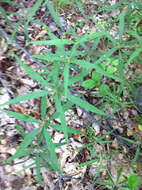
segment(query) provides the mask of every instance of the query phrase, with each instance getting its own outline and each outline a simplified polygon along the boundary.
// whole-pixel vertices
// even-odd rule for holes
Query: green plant
[[[40,90],[14,98],[0,106],[0,107],[38,98],[41,104],[40,110],[41,114],[41,119],[36,119],[29,115],[12,111],[5,109],[1,109],[0,111],[4,112],[17,119],[30,123],[35,123],[39,126],[28,133],[26,133],[21,126],[17,124],[16,127],[20,134],[23,138],[23,142],[19,146],[15,154],[5,162],[9,162],[22,157],[27,157],[33,160],[32,164],[22,169],[24,170],[30,167],[36,167],[38,181],[42,180],[40,173],[40,167],[44,167],[48,169],[53,169],[60,173],[63,172],[58,163],[58,158],[56,152],[56,148],[69,143],[69,133],[80,134],[84,134],[80,130],[74,129],[67,124],[65,113],[70,109],[73,109],[75,105],[80,107],[102,117],[107,116],[107,109],[112,107],[112,114],[118,107],[126,107],[129,103],[126,99],[130,92],[125,89],[129,88],[127,80],[129,73],[129,66],[136,63],[141,59],[142,45],[140,34],[136,28],[140,23],[140,18],[138,18],[137,25],[134,30],[127,22],[127,15],[132,15],[131,19],[133,20],[134,16],[131,10],[132,4],[126,1],[121,1],[112,6],[104,7],[101,5],[98,11],[105,11],[108,13],[113,10],[118,9],[121,15],[114,20],[118,23],[118,38],[113,38],[110,33],[105,27],[106,24],[102,24],[94,19],[93,15],[88,16],[92,23],[98,29],[79,36],[76,32],[76,27],[70,27],[70,30],[65,32],[63,27],[51,2],[47,0],[38,0],[25,16],[17,15],[21,18],[14,27],[8,16],[9,13],[0,5],[0,11],[6,22],[13,32],[10,38],[11,43],[15,43],[16,35],[20,26],[25,25],[23,30],[26,40],[26,45],[30,48],[32,44],[49,48],[56,47],[54,53],[51,51],[45,51],[37,55],[31,56],[40,66],[39,72],[35,71],[25,63],[14,53],[12,56],[16,61],[25,71],[28,75],[40,85]],[[101,153],[98,155],[93,152],[97,143],[101,144],[113,142],[111,141],[105,141],[105,137],[111,133],[110,132],[98,138],[94,133],[89,132],[89,140],[93,141],[91,145],[86,145],[92,156],[90,161],[81,164],[80,166],[86,166],[95,162],[99,163],[98,169],[94,179],[95,183],[103,165],[103,160],[110,160],[110,155],[114,154],[114,151],[109,155],[105,156]],[[37,11],[42,6],[46,7],[59,28],[62,30],[62,35],[58,38],[55,34],[51,32],[49,27],[44,23],[33,18]],[[31,41],[28,32],[28,26],[33,23],[45,28],[48,38],[37,41]],[[80,90],[80,82],[83,88],[88,88],[90,91],[97,87],[99,93],[96,95],[99,99],[95,105],[84,100],[81,94],[77,95],[72,92]],[[78,7],[82,15],[86,18],[81,1],[62,1],[56,0],[52,3],[63,7],[69,5]],[[51,128],[64,134],[65,139],[64,143],[53,143],[51,133],[49,132]],[[55,112],[50,116],[47,107],[47,96],[52,97],[52,103],[55,107]],[[118,183],[121,173],[121,169],[118,173],[117,182],[114,182],[109,172],[107,174],[111,182],[112,187],[116,186],[121,187]],[[140,151],[141,142],[137,143],[139,148],[134,160],[136,161]],[[130,187],[133,176],[128,179],[127,185]],[[11,6],[15,6],[14,2],[7,0],[6,2]],[[60,120],[60,124],[55,124],[54,121],[57,117]],[[16,3],[24,12],[25,8]],[[106,83],[101,83],[102,78],[106,79]],[[91,74],[91,79],[83,80]],[[127,11],[121,10],[122,4]],[[66,38],[67,35],[71,35],[71,39]],[[113,83],[113,87],[110,87],[109,83]],[[109,30],[111,27],[114,23],[110,23]],[[104,47],[100,49],[100,43]],[[128,140],[134,144],[137,144],[131,140]],[[122,40],[124,36],[127,40]],[[71,74],[73,70],[75,74]],[[140,140],[137,137],[136,141]],[[94,155],[97,158],[93,159]]]
[[[95,71],[93,71],[92,74],[92,79],[89,79],[82,82],[82,86],[86,88],[91,89],[95,87],[96,85],[96,87],[99,86],[101,79],[101,74]]]
[[[129,189],[130,188],[132,190],[137,190],[139,185],[142,184],[141,180],[139,178],[136,174],[133,173],[127,177],[127,179],[126,183]]]
[[[142,184],[142,183],[137,175],[133,173],[129,175],[126,179],[122,179],[121,181],[121,175],[123,170],[121,167],[118,171],[116,179],[116,182],[113,178],[113,177],[107,169],[107,176],[109,180],[109,182],[106,182],[96,181],[96,183],[102,185],[111,187],[113,189],[128,190],[137,190],[140,184]]]

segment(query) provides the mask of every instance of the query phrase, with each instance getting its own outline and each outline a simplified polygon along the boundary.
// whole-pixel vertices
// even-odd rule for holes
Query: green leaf
[[[95,71],[93,72],[92,73],[92,80],[96,83],[100,83],[101,78],[101,74]]]
[[[36,171],[37,179],[39,183],[42,181],[42,177],[40,173],[40,159],[39,155],[36,155],[36,160],[35,161],[36,167]]]
[[[111,64],[114,66],[118,66],[119,62],[119,61],[120,60],[117,59],[113,60]]]
[[[127,68],[129,64],[142,52],[142,48],[140,47],[141,48],[137,48],[136,51],[133,52],[130,57],[128,61],[127,62],[126,66]]]
[[[27,169],[30,168],[35,165],[35,162],[32,163],[24,167],[19,171],[15,174],[19,174],[23,172]]]
[[[68,99],[75,104],[85,109],[86,110],[87,110],[100,115],[106,116],[106,114],[105,113],[94,106],[83,100],[78,97],[74,96],[70,94],[68,94]]]
[[[65,63],[63,74],[64,78],[64,94],[66,98],[67,96],[68,90],[69,76],[69,71],[70,65],[68,61],[67,63]]]
[[[6,21],[9,26],[12,26],[11,22],[8,18],[6,14],[6,12],[0,5],[0,11],[2,15]]]
[[[44,45],[61,45],[70,44],[74,44],[75,42],[71,40],[63,39],[54,39],[52,40],[38,41],[33,41],[29,42],[29,44],[33,44]]]
[[[93,181],[96,181],[96,179],[99,175],[101,171],[103,164],[102,166],[102,161],[101,161],[96,171],[96,173],[94,177],[93,176]]]
[[[78,167],[82,167],[86,166],[91,165],[96,162],[98,161],[98,159],[94,159],[94,160],[87,161],[78,165]]]
[[[28,24],[31,20],[32,18],[35,14],[37,10],[38,10],[42,3],[42,0],[41,0],[34,1],[37,3],[33,4],[35,5],[31,7],[33,8],[29,9],[28,13],[28,17],[27,26]]]
[[[108,31],[104,31],[106,30],[99,24],[97,22],[94,18],[91,18],[93,22],[95,25],[95,27],[96,25],[99,30],[99,32],[97,32],[98,34],[101,33],[105,33],[105,36],[111,41],[112,41],[113,46],[116,46],[116,40],[115,39],[111,37],[110,33]]]
[[[100,65],[103,70],[105,71],[106,70],[106,66],[105,63],[101,63]]]
[[[89,79],[84,81],[83,80],[82,86],[86,88],[91,89],[95,87],[95,83],[94,80]]]
[[[114,186],[115,184],[110,172],[107,170],[107,176],[112,183]]]
[[[26,135],[25,131],[17,124],[15,125],[17,126],[15,126],[18,131],[22,137],[25,137]]]
[[[68,5],[74,6],[76,5],[72,2],[68,0],[60,0],[60,2]]]
[[[78,9],[79,9],[81,13],[84,18],[86,17],[85,12],[83,8],[82,2],[80,1],[76,1]]]
[[[138,127],[139,130],[142,131],[142,125],[139,124]]]
[[[82,69],[80,73],[79,74],[74,76],[70,78],[69,83],[69,85],[71,85],[79,81],[83,81],[83,78],[88,75],[91,71],[93,69],[86,70],[88,69]]]
[[[130,174],[132,175],[128,176],[127,184],[130,189],[133,190],[137,190],[140,183],[140,181],[139,177],[135,174]]]
[[[117,177],[116,182],[118,185],[119,181],[119,180],[122,174],[123,168],[122,166],[117,173]]]
[[[15,112],[7,110],[0,109],[0,111],[4,112],[13,117],[20,120],[28,122],[39,123],[40,125],[40,121],[28,115]]]
[[[102,32],[93,32],[90,34],[86,34],[83,36],[81,38],[78,42],[78,44],[90,41],[90,40],[94,40],[95,38],[102,37],[107,34],[106,33],[105,31]]]
[[[139,142],[132,140],[122,136],[119,136],[120,138],[132,144],[140,145],[139,144]]]
[[[48,86],[48,83],[36,72],[28,66],[22,62],[18,56],[14,54],[14,56],[19,64],[20,64],[20,67],[21,65],[23,69],[29,74],[31,78],[37,81],[43,85],[44,86]]]
[[[47,54],[49,55],[33,55],[33,57],[41,60],[48,61],[52,61],[50,62],[57,61],[65,61],[69,58],[65,57],[59,57],[58,55],[50,53]]]
[[[113,184],[109,182],[101,181],[95,181],[95,183],[100,185],[107,186],[113,186]],[[129,189],[124,189],[127,190]]]
[[[41,115],[43,121],[46,117],[47,107],[47,96],[43,96],[42,98],[41,96]]]
[[[68,133],[73,134],[86,134],[78,129],[75,129],[71,127],[67,126],[66,125],[67,131]],[[62,132],[64,132],[62,126],[60,125],[51,125],[49,126],[55,130]]]
[[[57,15],[53,7],[49,1],[47,0],[45,0],[46,5],[48,9],[48,10],[55,21],[58,26],[63,30],[63,28]]]
[[[119,23],[119,40],[122,41],[122,37],[124,30],[124,21],[125,13],[124,10],[120,16]]]
[[[107,95],[111,93],[111,91],[108,85],[104,84],[102,84],[99,89],[99,92],[101,96],[103,96]]]
[[[92,64],[84,60],[82,60],[72,59],[72,63],[74,63],[82,67],[83,68],[89,69],[93,69],[95,68],[97,72],[101,74],[110,78],[117,79],[115,80],[121,81],[120,77],[118,77],[114,75],[110,74],[103,69],[99,64],[104,60],[106,60],[106,57],[108,57],[117,50],[116,49],[115,47],[114,49],[112,49],[102,56],[96,61]]]
[[[30,100],[36,98],[42,97],[50,93],[48,92],[50,91],[41,90],[43,91],[38,91],[26,94],[21,96],[17,96],[17,97],[6,102],[0,105],[0,107],[2,107],[6,105],[14,104],[22,101]]]
[[[23,19],[20,19],[16,24],[12,33],[11,38],[10,36],[11,42],[12,42],[14,38],[16,33],[18,30],[18,29],[22,23],[23,21]]]
[[[112,74],[117,71],[117,68],[113,66],[111,66],[111,65],[107,67],[107,72],[110,74]]]
[[[47,147],[48,152],[49,150],[50,159],[50,163],[53,168],[58,171],[61,172],[60,165],[59,167],[57,156],[55,150],[55,146],[52,141],[51,137],[46,129],[44,127],[44,135]],[[46,156],[48,156],[47,154]]]
[[[62,126],[66,141],[68,144],[68,135],[66,120],[63,108],[61,104],[61,98],[58,98],[57,93],[55,96],[55,103],[58,114],[59,112],[59,117],[61,122],[61,126]]]
[[[27,147],[32,144],[32,142],[35,137],[38,133],[40,129],[41,128],[38,128],[34,130],[28,134],[25,135],[27,136],[25,136],[23,141],[18,148],[15,154],[11,157],[6,160],[6,162],[10,162],[16,159],[17,158],[24,156],[24,155],[27,151],[28,154],[32,153],[30,152],[34,150],[32,149],[26,150]]]

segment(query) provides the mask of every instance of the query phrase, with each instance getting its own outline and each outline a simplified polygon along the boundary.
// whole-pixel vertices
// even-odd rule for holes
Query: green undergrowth
[[[133,72],[131,77],[131,70],[141,64],[142,46],[142,41],[141,36],[142,32],[141,21],[141,4],[137,1],[120,1],[113,5],[108,2],[105,4],[99,4],[99,7],[94,6],[97,14],[104,13],[111,15],[112,11],[117,11],[116,16],[100,21],[95,18],[93,13],[90,10],[90,15],[85,14],[85,1],[67,1],[53,0],[53,2],[46,0],[37,0],[33,6],[26,14],[24,14],[25,7],[12,1],[0,1],[6,3],[10,6],[17,6],[21,11],[21,16],[19,13],[7,11],[1,3],[0,6],[0,12],[7,25],[12,29],[13,33],[9,36],[11,43],[14,43],[19,32],[19,27],[24,26],[22,31],[25,36],[26,44],[30,49],[32,44],[43,47],[55,48],[55,51],[43,51],[42,54],[32,56],[41,62],[39,72],[35,71],[19,58],[21,57],[14,53],[12,55],[15,60],[33,80],[37,81],[40,85],[40,90],[19,96],[1,105],[1,111],[6,113],[11,116],[23,121],[31,123],[35,123],[37,127],[28,133],[20,125],[16,124],[16,128],[21,135],[23,140],[17,149],[16,153],[5,161],[7,163],[19,158],[27,157],[32,159],[33,163],[25,167],[22,171],[31,167],[35,167],[38,181],[42,181],[42,177],[40,173],[40,168],[44,167],[47,169],[56,170],[59,174],[63,173],[58,162],[58,157],[56,153],[57,148],[65,144],[69,144],[69,134],[85,134],[81,131],[68,126],[65,114],[69,109],[73,109],[78,106],[87,111],[94,114],[101,119],[108,116],[108,111],[112,110],[112,115],[120,108],[132,107],[133,103],[130,94],[142,81],[138,73]],[[98,181],[100,172],[103,166],[103,161],[111,159],[112,154],[115,154],[118,150],[106,155],[101,152],[98,154],[94,152],[96,144],[113,143],[105,140],[107,133],[99,138],[90,132],[89,138],[93,139],[93,145],[87,147],[95,159],[90,158],[89,162],[80,164],[80,166],[89,165],[95,162],[99,163],[96,175],[93,180],[96,183],[114,188],[125,189],[136,189],[140,183],[139,178],[134,172],[135,172],[131,167],[130,175],[124,180],[120,179],[122,175],[122,170],[121,165],[118,171],[117,181],[115,182],[108,169],[107,172],[107,182],[102,182]],[[41,119],[36,119],[29,115],[15,112],[2,108],[3,106],[39,98],[40,104],[40,109]],[[68,31],[65,30],[59,19],[60,9],[66,10],[65,6],[69,6],[71,11],[75,6],[85,20],[81,23],[77,21],[74,26],[70,26]],[[35,13],[44,6],[52,17],[62,34],[58,38],[42,20],[35,20]],[[31,40],[29,36],[28,26],[34,24],[44,27],[46,31],[46,35],[38,40]],[[64,143],[54,143],[50,131],[51,128],[64,134],[65,139]],[[96,104],[84,100],[81,94],[75,94],[71,92],[77,92],[80,90],[86,90],[87,94],[94,92],[93,98],[98,100]],[[141,138],[135,134],[135,140],[127,140],[136,145],[137,153],[132,162],[137,163],[137,158],[140,153],[142,142]],[[78,26],[82,27],[88,22],[87,17],[93,28],[83,34],[79,35],[76,30]],[[51,116],[47,107],[47,96],[52,98],[52,102],[55,107],[55,111]],[[10,14],[16,16],[19,21],[13,27],[9,17]],[[117,29],[117,36],[113,37],[110,32],[111,28],[115,26]],[[53,124],[56,118],[60,119],[60,124]],[[122,181],[125,187],[122,186]]]

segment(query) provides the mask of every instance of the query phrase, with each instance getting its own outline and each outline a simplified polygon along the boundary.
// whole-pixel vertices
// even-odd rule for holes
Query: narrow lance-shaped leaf
[[[63,28],[57,15],[54,9],[54,8],[48,0],[45,0],[46,5],[51,15],[55,21],[58,26],[63,30]]]
[[[37,128],[25,136],[25,137],[23,141],[18,148],[15,154],[11,157],[6,160],[6,162],[9,162],[13,160],[22,156],[23,156],[23,152],[26,152],[26,148],[30,145],[31,145],[33,140],[38,133],[40,129],[41,128]]]
[[[100,174],[102,167],[102,161],[101,161],[96,171],[96,173],[93,179],[95,181],[99,174]]]
[[[55,150],[55,146],[52,141],[51,137],[46,129],[44,127],[44,135],[47,147],[48,150],[50,155],[52,158],[51,162],[52,160],[52,167],[56,170],[60,172],[61,172],[60,165],[59,167],[57,156]]]
[[[74,96],[70,94],[68,94],[68,99],[75,104],[85,109],[86,110],[87,110],[100,115],[106,116],[106,114],[102,111],[97,108],[89,103],[83,100],[78,97]]]
[[[44,86],[48,86],[48,83],[36,72],[28,66],[22,62],[18,56],[14,54],[14,56],[19,64],[20,64],[20,67],[21,65],[23,69],[29,74],[31,78],[37,81],[43,85]]]
[[[82,43],[92,40],[96,39],[94,38],[102,37],[107,34],[106,33],[105,31],[102,32],[93,32],[89,34],[86,34],[82,37],[81,38],[78,42],[79,44]]]
[[[16,24],[12,33],[12,34],[10,38],[11,38],[11,42],[12,42],[14,38],[16,33],[18,30],[18,29],[22,23],[23,20],[21,18]]]
[[[22,137],[25,137],[26,135],[25,131],[16,123],[16,126],[15,126],[19,133]]]
[[[12,26],[11,22],[8,18],[6,14],[6,12],[0,5],[0,11],[2,15],[6,21],[9,26]]]
[[[7,105],[13,104],[23,101],[30,100],[36,98],[42,97],[50,93],[48,92],[50,91],[41,90],[43,91],[38,91],[26,94],[21,96],[17,96],[17,97],[6,102],[0,105],[0,107]]]
[[[73,134],[84,134],[85,136],[85,133],[78,129],[75,129],[71,127],[66,126],[68,133]],[[62,126],[60,125],[50,125],[49,127],[53,128],[55,130],[62,132],[64,132]]]
[[[33,7],[30,9],[29,10],[28,14],[28,18],[27,25],[29,23],[34,15],[41,5],[42,4],[42,0],[37,0]]]
[[[137,51],[134,51],[127,62],[126,67],[128,67],[128,66],[135,58],[136,57],[142,52],[142,48],[138,48],[138,49],[135,50]]]
[[[43,96],[41,99],[41,116],[43,120],[44,120],[46,116],[47,106],[47,96]]]
[[[121,16],[120,14],[119,25],[119,40],[122,41],[122,36],[124,32],[124,22],[125,12],[122,12]]]
[[[24,167],[20,170],[16,173],[19,174],[23,172],[29,168],[30,168],[35,165],[35,162],[32,163]]]
[[[71,45],[69,44],[74,44],[74,41],[65,39],[54,39],[52,40],[38,41],[33,41],[29,42],[29,44],[33,44],[44,45],[62,45],[65,44],[63,45],[68,44]]]
[[[51,54],[51,53],[47,55],[33,55],[32,57],[45,61],[52,61],[50,62],[55,61],[65,61],[69,58],[65,57],[59,57],[59,56],[55,54]]]
[[[66,98],[67,96],[68,89],[69,77],[69,65],[70,67],[69,62],[68,62],[66,63],[65,63],[63,75],[64,75],[64,94]]]
[[[61,121],[61,126],[62,126],[66,141],[68,144],[68,134],[67,127],[65,126],[67,126],[64,112],[63,108],[61,104],[61,99],[59,98],[58,97],[56,93],[55,98],[55,103],[57,111],[57,112],[61,113],[59,115],[59,117]]]
[[[39,123],[40,125],[40,121],[28,115],[15,112],[7,110],[1,109],[0,110],[1,111],[8,114],[9,115],[17,119],[28,122]]]
[[[38,181],[39,182],[43,181],[42,180],[42,177],[40,173],[40,159],[39,155],[36,155],[36,161],[35,159],[36,169],[36,173]]]
[[[82,1],[76,1],[78,9],[79,9],[81,13],[84,18],[86,17],[85,12],[83,8],[83,6],[81,2]]]

